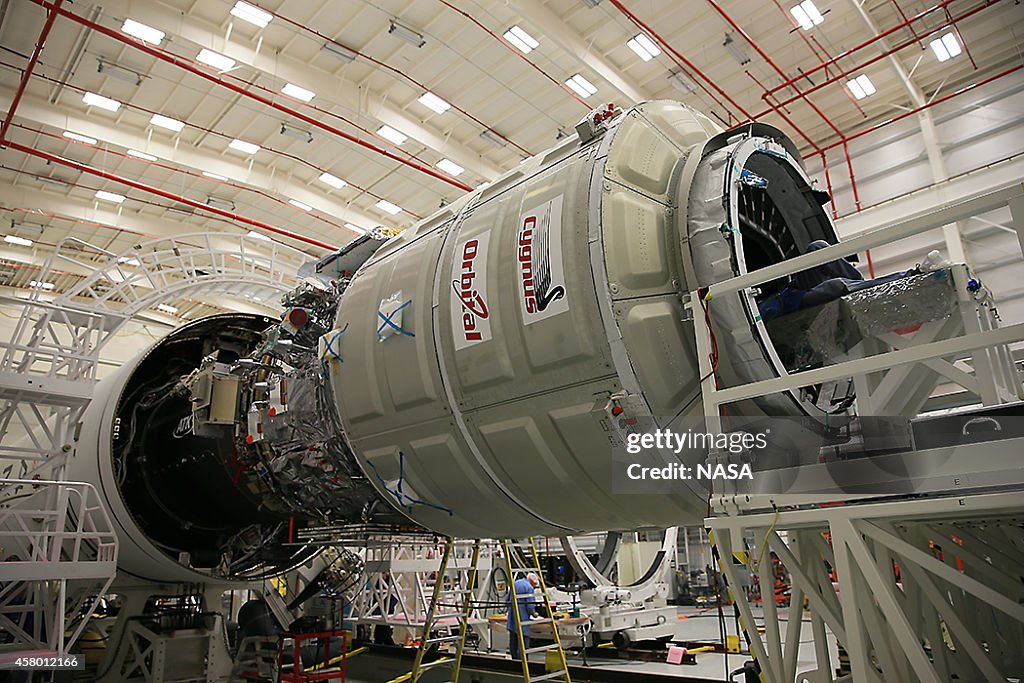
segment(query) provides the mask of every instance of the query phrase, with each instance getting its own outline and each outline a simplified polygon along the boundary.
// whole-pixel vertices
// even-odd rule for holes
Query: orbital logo
[[[457,244],[453,260],[451,284],[454,296],[451,311],[453,335],[457,350],[491,339],[489,312],[487,301],[487,279],[486,275],[488,247],[490,232],[486,231],[475,237],[467,239]]]
[[[566,295],[561,246],[561,221],[562,195],[523,214],[520,220],[516,243],[520,300],[525,325],[568,311],[569,307]]]

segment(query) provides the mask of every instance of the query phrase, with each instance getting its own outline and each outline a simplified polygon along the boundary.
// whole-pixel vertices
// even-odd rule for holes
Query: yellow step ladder
[[[458,683],[467,634],[474,603],[473,596],[476,585],[481,543],[479,539],[473,543],[468,579],[465,586],[446,591],[444,587],[445,576],[455,543],[453,539],[448,539],[435,582],[429,606],[425,618],[423,632],[414,661],[412,672],[390,682],[410,681],[417,683],[425,671],[442,666],[454,666],[450,683]],[[437,619],[437,609],[443,592],[453,593],[460,597],[459,608],[459,635],[433,636]],[[427,650],[433,645],[451,644],[458,643],[454,657],[443,657],[430,662],[423,662]]]
[[[518,596],[515,591],[515,572],[525,573],[535,572],[538,577],[544,603],[550,609],[551,604],[535,544],[530,536],[528,552],[522,564],[533,566],[513,567],[513,550],[521,547],[507,538],[501,541],[507,575],[510,600],[509,608],[514,616],[516,632],[508,634],[510,638],[514,637],[518,638],[524,682],[529,683],[558,679],[567,683],[571,683],[566,656],[561,644],[556,621],[552,618],[530,621],[531,625],[551,623],[554,644],[526,649],[523,635],[519,601],[534,600],[533,593]],[[531,676],[528,657],[530,653],[556,651],[558,669],[539,676]]]

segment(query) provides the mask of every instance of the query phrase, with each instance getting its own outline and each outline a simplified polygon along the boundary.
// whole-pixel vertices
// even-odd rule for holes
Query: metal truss
[[[750,515],[714,517],[707,520],[750,647],[767,681],[870,682],[944,683],[948,681],[1004,681],[1024,671],[1024,582],[1020,579],[1024,562],[1024,532],[1015,513],[1022,506],[1019,492],[913,500]],[[792,583],[786,620],[774,600],[763,600],[763,617],[742,594],[734,554],[760,558],[762,566],[758,574],[762,595],[773,595],[769,569],[773,559],[784,567]],[[804,629],[809,628],[814,645],[815,669],[798,671],[799,643],[807,639]],[[830,655],[830,638],[834,638],[850,657],[848,667]],[[750,547],[743,540],[752,536],[757,541]]]
[[[915,495],[889,493],[888,499],[844,492],[837,472],[859,462],[839,463],[828,479],[816,478],[828,464],[790,468],[820,483],[800,492],[748,494],[733,482],[717,482],[710,504],[716,515],[705,520],[751,650],[766,682],[855,683],[977,681],[1005,681],[1024,672],[1024,533],[1020,520],[1024,505],[1018,465],[1006,458],[1020,446],[1013,440],[950,449],[946,463],[944,449],[896,455],[916,467],[884,471],[889,484],[897,472],[918,472],[902,484]],[[708,429],[719,429],[722,405],[844,378],[854,378],[859,415],[914,416],[942,377],[962,386],[986,406],[1021,400],[1024,392],[1009,346],[1024,341],[1024,322],[999,327],[990,293],[969,281],[966,266],[951,267],[959,310],[944,320],[923,324],[913,336],[882,333],[864,343],[857,358],[794,374],[720,389],[710,363],[710,331],[702,315],[693,315]],[[943,226],[982,211],[1021,200],[1019,183],[996,191],[982,191],[861,233],[842,243],[712,285],[707,298],[730,295],[834,259]],[[776,595],[772,574],[778,565],[791,584],[787,619],[783,619],[777,601],[768,597],[758,608],[742,590],[738,568],[746,563],[757,574],[762,596]],[[815,667],[807,671],[799,652],[805,628],[810,628]],[[1003,479],[986,478],[986,469],[1008,471]],[[849,662],[831,656],[836,641]],[[968,360],[968,370],[953,363]]]
[[[366,548],[363,590],[355,597],[353,609],[353,624],[382,625],[406,629],[410,637],[418,637],[426,622],[432,594],[443,551],[439,545],[408,544],[397,541],[393,543],[377,543]],[[435,625],[449,625],[457,629],[462,618],[459,607],[465,601],[471,569],[473,542],[455,540],[446,575],[451,587],[442,592],[433,620]],[[498,545],[495,541],[484,542],[477,569],[478,577],[469,599],[475,602],[468,623],[480,635],[482,643],[490,643],[484,604],[497,599],[490,588],[495,578],[495,569],[500,569],[500,561],[496,562]],[[396,642],[403,638],[403,632],[395,632]]]
[[[18,507],[12,504],[0,508],[0,539],[4,561],[0,569],[0,627],[7,635],[7,642],[0,646],[0,652],[39,650],[62,656],[80,634],[99,599],[110,587],[116,570],[118,544],[110,519],[100,502],[95,488],[89,483],[30,480],[8,480],[24,503]]]
[[[66,426],[75,424],[91,395],[104,345],[133,317],[164,302],[195,294],[245,297],[260,294],[268,300],[294,288],[295,271],[305,254],[279,243],[245,235],[197,233],[146,241],[119,255],[73,237],[62,239],[44,265],[39,280],[48,281],[56,266],[72,263],[75,271],[92,273],[49,302],[43,301],[40,290],[32,290],[9,341],[4,344],[0,364],[0,453],[4,476],[58,478],[66,455],[71,451]]]
[[[0,566],[0,623],[12,638],[4,649],[41,649],[65,654],[81,632],[98,596],[108,590],[116,571],[117,542],[105,510],[91,484],[63,481],[65,461],[73,453],[75,429],[92,395],[104,346],[135,316],[166,301],[212,294],[245,298],[259,296],[266,302],[293,288],[296,269],[307,257],[302,252],[272,241],[243,235],[197,233],[146,241],[119,255],[73,237],[62,239],[45,263],[38,280],[53,282],[58,268],[89,274],[49,302],[38,289],[31,291],[9,340],[0,345],[0,541],[4,562]]]

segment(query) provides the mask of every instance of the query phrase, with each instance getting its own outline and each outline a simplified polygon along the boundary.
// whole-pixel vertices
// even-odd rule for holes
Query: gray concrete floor
[[[616,660],[588,660],[588,666],[595,670],[610,670],[622,673],[624,681],[629,681],[631,671],[664,676],[668,679],[685,678],[712,681],[725,681],[729,672],[739,668],[751,657],[747,652],[728,656],[716,653],[696,653],[696,665],[672,665],[664,663]],[[720,641],[720,623],[716,610],[681,607],[677,609],[677,623],[675,640],[682,642],[693,641]],[[801,635],[798,671],[810,670],[816,667],[809,620],[805,618]],[[359,666],[354,661],[349,680],[358,683],[381,683],[403,672],[380,671],[372,673]],[[475,683],[504,683],[522,679],[521,675],[499,674],[480,674],[474,671],[465,670],[460,680]],[[449,671],[444,669],[430,672],[419,680],[423,683],[434,683],[451,680]],[[727,634],[735,635],[737,631],[732,607],[724,608]],[[830,637],[831,665],[835,665],[837,655],[834,639]],[[570,657],[570,665],[583,665],[580,657]],[[784,635],[787,623],[782,620],[780,626]],[[781,615],[784,620],[788,610],[782,610]],[[760,619],[760,613],[755,610],[755,618]],[[494,657],[507,657],[493,652]],[[539,655],[535,661],[543,661]]]

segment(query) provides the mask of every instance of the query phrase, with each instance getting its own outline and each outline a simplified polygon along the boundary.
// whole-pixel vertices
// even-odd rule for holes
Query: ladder
[[[529,555],[524,559],[533,566],[513,567],[513,549],[518,547],[516,543],[506,538],[501,541],[507,575],[510,600],[509,608],[513,613],[516,630],[514,634],[510,633],[509,638],[518,637],[524,681],[530,683],[548,680],[560,679],[567,683],[571,683],[566,657],[561,642],[556,622],[553,618],[534,620],[530,624],[538,624],[547,622],[551,624],[554,644],[525,649],[519,601],[534,600],[533,593],[518,595],[515,590],[515,572],[535,572],[538,577],[544,602],[547,607],[551,604],[533,537],[529,537]],[[531,676],[528,657],[530,653],[557,651],[559,669],[539,676]]]
[[[466,585],[449,591],[457,596],[460,611],[458,615],[459,631],[458,635],[432,636],[437,620],[437,610],[444,588],[444,579],[455,543],[453,539],[448,539],[439,568],[425,620],[423,631],[414,661],[412,672],[395,680],[418,682],[424,672],[433,668],[447,665],[454,667],[450,683],[458,683],[467,634],[474,603],[473,595],[476,585],[481,543],[478,539],[473,543],[470,569]],[[430,662],[423,662],[426,653],[432,645],[458,643],[454,657],[442,657]]]

